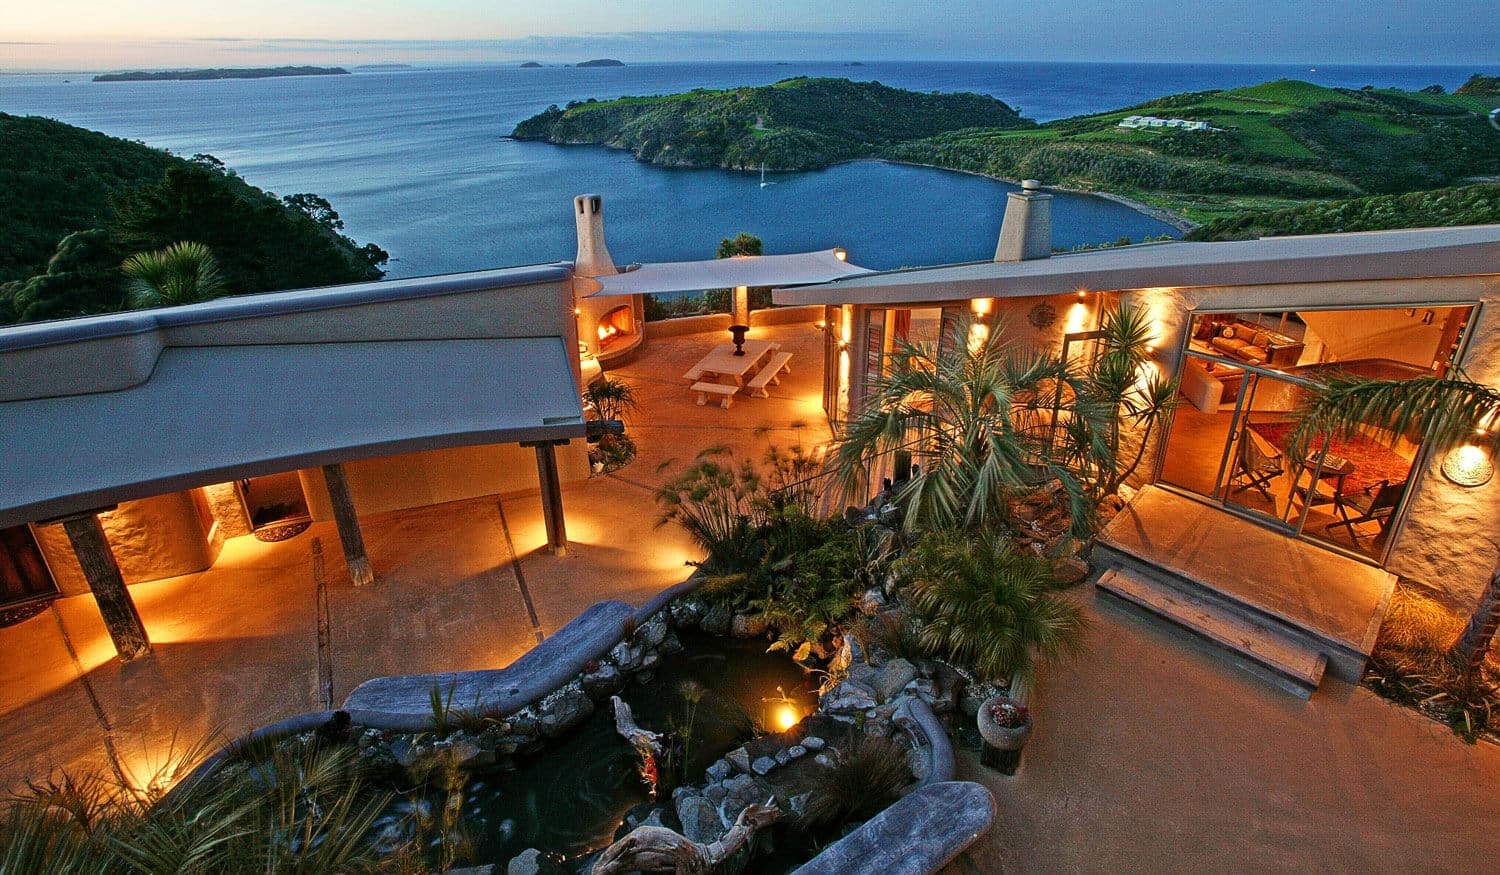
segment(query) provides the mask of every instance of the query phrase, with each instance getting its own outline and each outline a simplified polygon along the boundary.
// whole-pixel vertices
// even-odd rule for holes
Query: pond
[[[588,721],[533,756],[518,759],[515,771],[474,777],[465,788],[465,829],[474,846],[474,862],[502,865],[527,847],[575,858],[609,845],[628,810],[650,800],[637,752],[616,732],[607,700]],[[701,783],[704,769],[724,754],[748,739],[756,726],[777,729],[780,689],[797,715],[811,713],[817,706],[816,679],[783,653],[765,653],[766,641],[722,638],[693,630],[677,631],[686,650],[665,658],[650,683],[629,683],[621,693],[642,727],[683,737],[682,783]],[[670,806],[669,775],[663,774],[662,802]],[[663,772],[676,769],[676,764],[663,764]]]

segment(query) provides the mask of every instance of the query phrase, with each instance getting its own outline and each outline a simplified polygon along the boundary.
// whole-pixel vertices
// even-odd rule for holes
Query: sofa
[[[1204,339],[1208,346],[1218,353],[1252,365],[1279,367],[1290,367],[1296,365],[1304,347],[1303,343],[1287,336],[1250,323],[1235,320],[1228,322],[1217,322],[1212,325],[1210,336]]]

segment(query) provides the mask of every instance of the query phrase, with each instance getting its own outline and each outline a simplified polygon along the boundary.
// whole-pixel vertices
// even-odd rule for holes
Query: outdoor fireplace
[[[599,351],[608,353],[612,347],[632,339],[637,333],[636,322],[632,307],[627,304],[614,308],[606,313],[598,320],[595,333]]]

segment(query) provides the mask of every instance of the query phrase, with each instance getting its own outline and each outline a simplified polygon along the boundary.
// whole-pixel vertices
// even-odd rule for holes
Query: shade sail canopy
[[[849,263],[837,257],[839,250],[829,250],[783,255],[743,256],[712,260],[647,264],[627,272],[593,278],[602,288],[589,297],[697,291],[716,288],[786,286],[820,283],[871,272],[867,269]]]
[[[586,428],[567,349],[559,337],[240,345],[164,348],[148,380],[124,390],[0,402],[0,528],[202,485],[347,460],[458,446],[583,437]]]

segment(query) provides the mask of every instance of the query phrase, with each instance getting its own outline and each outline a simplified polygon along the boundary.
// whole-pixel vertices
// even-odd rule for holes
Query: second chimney
[[[596,193],[574,197],[577,238],[577,251],[573,270],[577,275],[592,277],[611,275],[618,273],[605,244],[602,211],[602,197]]]
[[[1044,193],[1038,180],[1023,180],[1021,192],[1009,192],[1000,235],[994,258],[994,262],[1011,262],[1049,257],[1052,251],[1051,195]]]

